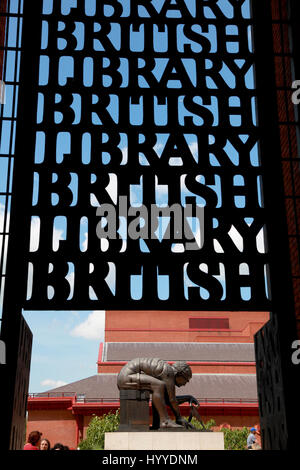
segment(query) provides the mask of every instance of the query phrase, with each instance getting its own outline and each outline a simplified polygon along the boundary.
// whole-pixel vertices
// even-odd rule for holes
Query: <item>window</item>
[[[192,329],[229,329],[229,319],[227,318],[190,318],[189,321],[189,328]]]

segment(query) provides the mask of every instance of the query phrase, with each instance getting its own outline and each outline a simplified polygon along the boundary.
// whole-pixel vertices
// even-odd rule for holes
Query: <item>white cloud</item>
[[[111,198],[115,205],[118,201],[118,179],[116,174],[115,174],[109,173],[110,181],[107,187],[105,188]]]
[[[33,217],[31,221],[30,241],[30,251],[33,251],[31,252],[37,251],[39,245],[40,227],[40,219],[37,217]]]
[[[258,234],[256,238],[257,248],[258,252],[261,253],[266,253],[267,251],[265,244],[265,239],[264,241],[265,233],[264,227],[263,227]]]
[[[157,153],[160,157],[165,146],[165,143],[161,142],[158,141],[153,148],[156,153]]]
[[[30,251],[32,252],[37,251],[39,247],[40,231],[40,218],[38,217],[32,217],[31,221],[30,240]],[[57,251],[59,247],[60,240],[64,240],[63,233],[64,235],[64,230],[56,227],[54,227],[53,232],[53,247],[54,251]]]
[[[88,232],[85,232],[84,235],[84,241],[83,239],[81,247],[82,251],[86,252],[85,251],[87,250],[88,246]]]
[[[4,230],[4,225],[5,211],[5,207],[4,205],[0,203],[0,231],[3,232]],[[7,215],[6,224],[6,231],[8,230],[9,220],[10,215],[8,211]]]
[[[90,195],[90,202],[93,207],[97,207],[100,206],[100,205],[96,197],[92,192]]]
[[[233,242],[237,248],[240,252],[243,252],[244,248],[244,240],[236,228],[232,225],[231,228],[228,233]],[[256,238],[256,243],[257,251],[260,253],[266,253],[266,249],[264,239],[264,228],[262,228],[259,232]],[[219,253],[223,253],[224,251],[221,246],[219,242],[215,239],[214,240],[214,247],[216,252]],[[247,222],[249,226],[251,225]]]
[[[232,224],[231,228],[228,233],[235,245],[240,252],[243,252],[244,247],[244,243],[243,238],[235,227]]]
[[[196,141],[189,143],[189,148],[193,156],[198,163],[198,156],[199,158],[198,151],[198,143]]]
[[[122,153],[122,158],[121,165],[126,165],[128,161],[128,147],[124,147],[121,149]]]
[[[113,293],[114,295],[115,293],[116,273],[116,268],[114,263],[110,262],[108,262],[109,266],[109,272],[105,279],[106,282]]]
[[[65,239],[62,236],[64,232],[64,231],[60,229],[54,228],[53,235],[53,247],[54,251],[57,251],[59,247],[59,241]]]
[[[98,340],[100,341],[104,339],[105,317],[105,311],[94,311],[88,315],[87,319],[75,327],[71,332],[71,336],[81,337],[90,340]]]
[[[70,286],[70,293],[69,298],[71,299],[73,297],[74,291],[74,287],[75,275],[74,271],[70,271],[66,277],[66,280],[69,282]]]
[[[46,387],[48,387],[55,388],[63,386],[67,384],[68,383],[60,380],[46,379],[41,382],[41,386]]]

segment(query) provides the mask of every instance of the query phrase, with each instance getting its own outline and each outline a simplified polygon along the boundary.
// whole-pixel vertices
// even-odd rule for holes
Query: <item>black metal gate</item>
[[[2,328],[2,337],[9,343],[23,308],[34,310],[102,309],[135,310],[199,310],[270,311],[276,315],[284,360],[283,385],[296,378],[289,357],[291,340],[295,338],[294,302],[292,288],[281,170],[274,73],[270,1],[203,0],[191,1],[83,1],[74,6],[66,2],[36,0],[33,4],[24,0],[22,55],[11,214]],[[55,241],[57,223],[64,227],[63,240]],[[15,358],[12,351],[8,365],[13,371]],[[287,430],[292,409],[286,411]]]

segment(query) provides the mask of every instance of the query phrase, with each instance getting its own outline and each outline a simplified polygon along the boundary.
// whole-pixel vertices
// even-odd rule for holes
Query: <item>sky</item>
[[[105,311],[42,311],[24,311],[23,315],[33,334],[33,342],[30,378],[29,393],[35,393],[47,390],[91,376],[97,373],[97,361],[100,342],[104,341]]]
[[[105,311],[24,311],[23,315],[33,334],[33,344],[29,392],[34,393],[45,391],[95,374],[97,370],[98,351],[100,342],[104,341]],[[53,242],[56,247],[66,235],[66,229],[62,218],[57,218],[53,233]],[[59,79],[63,84],[67,77],[72,77],[74,64],[69,60],[62,60]],[[38,247],[39,231],[39,218],[32,218],[31,244],[30,249],[34,251]],[[131,186],[130,198],[133,205],[142,203],[142,192],[143,186],[141,180],[140,185]],[[3,125],[0,146],[0,153],[8,153],[8,146],[10,131],[5,122]],[[6,88],[6,102],[3,108],[3,116],[9,116],[12,111],[12,103],[13,87],[9,85]],[[195,161],[200,157],[195,136],[188,133],[185,138]],[[47,59],[42,58],[39,79],[41,84],[47,83],[50,74]],[[0,192],[5,189],[7,173],[7,159],[0,159]],[[165,187],[157,185],[156,192],[158,204],[167,205],[167,191]],[[38,136],[36,148],[36,163],[43,160],[44,144],[43,135]],[[60,135],[60,159],[69,152],[69,143],[67,135]],[[236,82],[233,75],[225,65],[221,74],[233,89]],[[166,135],[158,133],[156,149],[158,156],[162,154],[166,141]],[[238,233],[232,228],[230,235],[241,252],[243,248],[243,241]],[[126,164],[128,157],[125,135],[119,145],[123,155],[122,164]],[[191,62],[186,61],[184,65],[192,83],[195,79],[195,71]],[[83,221],[81,233],[80,244],[83,251],[86,247],[87,234]],[[11,80],[13,56],[7,57],[7,68],[6,81]],[[85,78],[87,85],[92,79],[92,64],[88,62],[85,69]],[[108,190],[112,198],[116,198],[117,194],[116,181],[112,178]],[[227,152],[233,162],[239,161],[236,152],[228,143]],[[253,69],[251,68],[246,78],[248,88],[254,88]],[[182,204],[186,197],[194,194],[187,190],[183,179],[181,187]],[[220,181],[216,178],[214,185],[210,185],[221,200]],[[227,0],[219,0],[230,18],[232,8]],[[213,49],[215,46],[215,31],[211,27],[206,35],[211,41]],[[67,13],[69,7],[77,5],[75,0],[63,0],[63,7]],[[158,61],[155,73],[160,76],[166,64],[162,61]],[[0,198],[0,229],[4,218],[4,201]],[[262,231],[257,238],[258,251],[264,250]],[[126,65],[123,61],[120,69],[123,75],[123,86],[126,86]],[[15,20],[11,20],[10,41],[14,43]],[[75,34],[80,48],[82,40],[82,31],[78,27]],[[257,149],[254,149],[252,156],[252,165],[258,165]],[[140,154],[140,165],[150,165],[144,154]],[[44,0],[45,11],[51,9],[52,0]],[[118,38],[117,30],[112,29],[111,40],[117,42]],[[166,295],[166,285],[161,278],[161,296]],[[137,278],[133,295],[139,296],[139,283]],[[43,28],[42,44],[47,42],[47,29]],[[88,140],[85,144],[84,155],[88,160],[89,146]],[[249,2],[245,1],[244,15],[249,16]],[[42,119],[43,107],[41,100],[37,119]],[[160,9],[163,2],[162,0],[153,0],[153,4]],[[199,227],[195,227],[194,233],[200,245]],[[194,0],[186,0],[188,6],[193,12]],[[16,9],[17,0],[11,0],[12,13]],[[76,198],[76,181],[73,179],[71,186]],[[243,197],[237,197],[237,206],[243,206]],[[163,48],[163,36],[160,43],[157,39],[156,48]],[[78,111],[80,105],[74,98],[74,110]],[[197,195],[197,204],[203,207],[203,200]],[[242,177],[237,178],[235,185],[243,184]],[[123,0],[125,14],[129,2]],[[224,286],[222,271],[218,281]],[[108,278],[108,284],[113,291],[113,282]],[[212,106],[216,122],[218,118],[214,106]],[[191,285],[191,281],[186,279],[185,286]],[[93,9],[94,1],[90,0],[89,6]],[[91,200],[92,205],[98,206],[97,201]],[[181,249],[179,245],[173,247],[175,251]],[[69,277],[71,283],[73,274],[70,270]],[[251,48],[251,34],[249,30],[249,43]],[[141,47],[137,40],[135,48]],[[183,163],[174,161],[175,166]],[[103,155],[104,162],[109,156]],[[56,117],[58,123],[60,118],[58,113]],[[243,293],[247,297],[247,287]],[[216,246],[216,251],[223,249]],[[162,219],[162,230],[165,225]],[[204,288],[201,293],[205,296]],[[36,192],[33,199],[38,196]],[[230,33],[235,34],[233,29]]]

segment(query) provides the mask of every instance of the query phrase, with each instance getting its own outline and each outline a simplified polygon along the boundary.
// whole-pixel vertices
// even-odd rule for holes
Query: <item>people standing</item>
[[[33,431],[29,434],[27,443],[24,446],[23,450],[39,450],[40,442],[42,434],[42,433],[38,431]]]
[[[45,438],[43,438],[40,443],[40,450],[48,450],[48,452],[51,448],[51,446],[49,440]]]
[[[60,443],[56,443],[51,450],[65,450],[64,445]]]
[[[252,427],[250,430],[250,432],[247,439],[247,449],[249,450],[253,450],[253,446],[256,442],[256,436],[255,436],[257,431],[256,428]]]

